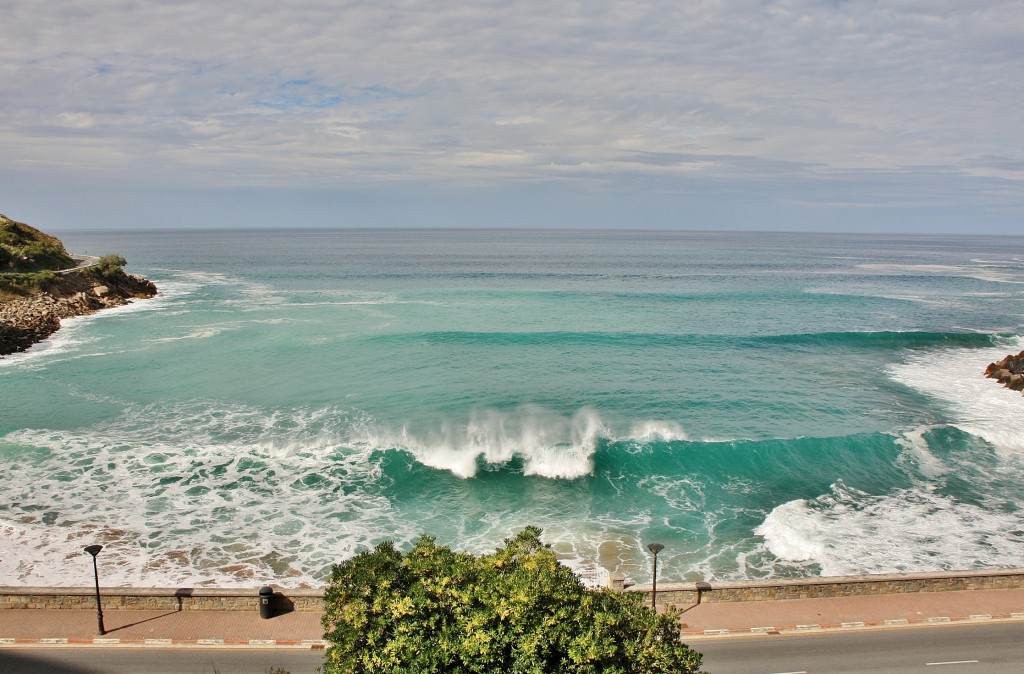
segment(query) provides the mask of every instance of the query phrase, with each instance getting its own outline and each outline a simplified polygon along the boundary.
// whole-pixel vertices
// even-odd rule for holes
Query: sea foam
[[[790,501],[775,508],[754,532],[763,537],[769,550],[780,559],[791,562],[817,565],[824,576],[876,573],[1019,566],[1024,554],[1024,537],[1021,533],[1022,522],[1019,515],[984,509],[925,488],[909,488],[885,495],[870,495],[837,483],[830,492],[815,499]]]
[[[397,432],[384,429],[367,429],[362,437],[352,438],[375,448],[398,449],[409,452],[423,465],[450,471],[459,477],[470,478],[476,475],[480,461],[494,465],[507,463],[517,457],[523,460],[524,474],[553,478],[575,479],[588,474],[593,470],[592,457],[599,439],[608,435],[605,426],[597,412],[584,408],[568,418],[536,405],[527,405],[510,412],[488,409],[474,411],[467,422],[461,424],[447,420],[414,429],[407,425]]]
[[[947,349],[908,354],[903,363],[890,366],[889,373],[894,380],[948,404],[954,416],[953,424],[964,431],[983,438],[994,446],[1004,457],[1024,455],[1024,436],[1019,432],[1024,425],[1024,400],[1019,392],[1009,390],[983,376],[987,364],[1024,347],[1024,339],[1012,338],[1002,346],[984,349]]]
[[[462,478],[474,478],[481,464],[496,466],[521,459],[524,475],[558,479],[576,479],[593,473],[593,456],[600,442],[630,440],[640,443],[685,440],[687,436],[681,425],[674,421],[644,420],[631,423],[629,434],[620,436],[610,429],[599,413],[591,408],[582,408],[570,417],[537,405],[524,405],[512,410],[476,409],[463,424],[448,419],[432,424],[406,425],[396,431],[381,427],[367,429],[351,439],[377,449],[408,451],[421,464],[450,472]]]

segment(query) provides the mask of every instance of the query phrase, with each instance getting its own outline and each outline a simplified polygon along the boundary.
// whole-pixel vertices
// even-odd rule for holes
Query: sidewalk
[[[1001,621],[1024,621],[1024,588],[996,590],[974,590],[954,592],[926,592],[829,598],[723,603],[704,603],[684,609],[682,617],[684,639],[690,640],[694,638],[783,633],[806,633],[860,629]]]
[[[0,609],[0,648],[16,646],[110,646],[295,648],[324,649],[319,612],[292,612],[261,620],[255,605],[251,611],[164,611],[110,610],[103,613],[107,635],[97,636],[97,614],[92,610]],[[998,621],[1024,621],[1024,589],[1011,589],[877,595],[838,598],[726,603],[708,603],[684,608],[682,619],[684,640],[690,641],[714,637],[783,633],[807,633],[954,623],[978,623]]]
[[[321,613],[314,611],[296,611],[261,620],[255,604],[251,611],[191,610],[181,611],[151,610],[104,610],[105,636],[98,636],[96,610],[26,609],[0,609],[0,647],[30,645],[90,645],[242,647],[278,647],[323,649],[326,643],[322,640]]]

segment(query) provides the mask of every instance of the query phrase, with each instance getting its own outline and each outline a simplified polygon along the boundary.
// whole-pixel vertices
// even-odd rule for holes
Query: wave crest
[[[409,424],[396,432],[385,429],[367,430],[365,437],[354,439],[377,447],[409,451],[420,463],[431,467],[450,471],[459,477],[468,478],[475,476],[481,460],[488,464],[504,464],[517,457],[524,461],[524,474],[554,478],[573,479],[589,474],[593,469],[592,457],[601,438],[608,436],[605,424],[594,410],[585,407],[569,418],[538,406],[528,405],[511,412],[488,409],[473,412],[465,425],[442,421],[432,426],[412,428]]]
[[[438,469],[447,470],[462,478],[474,478],[482,465],[502,465],[517,459],[523,461],[523,474],[558,479],[577,479],[592,473],[594,469],[593,457],[601,441],[635,440],[641,442],[687,440],[687,435],[680,424],[669,421],[645,420],[632,423],[630,434],[624,438],[617,437],[594,408],[584,407],[569,417],[537,405],[524,405],[509,411],[486,409],[473,411],[465,423],[443,420],[431,424],[405,425],[399,430],[367,428],[351,440],[378,449],[407,451],[421,464]]]

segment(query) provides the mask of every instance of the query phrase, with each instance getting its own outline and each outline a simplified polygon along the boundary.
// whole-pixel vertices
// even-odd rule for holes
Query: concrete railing
[[[737,602],[857,596],[870,595],[991,589],[1024,588],[1024,569],[964,571],[825,577],[785,580],[717,581],[693,583],[658,582],[658,604],[686,606],[702,603]],[[624,591],[645,593],[650,604],[651,585],[636,585]],[[622,589],[621,579],[612,574],[611,587],[616,590],[616,580],[620,583],[617,589]]]
[[[101,587],[103,610],[134,609],[178,611],[185,610],[259,610],[258,588],[227,589],[205,588],[160,588]],[[0,609],[95,609],[95,588],[41,587],[0,587]],[[275,612],[323,611],[323,589],[295,589],[283,590],[275,588],[272,602]]]

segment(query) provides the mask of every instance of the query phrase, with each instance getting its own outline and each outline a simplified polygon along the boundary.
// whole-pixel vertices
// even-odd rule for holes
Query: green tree
[[[388,541],[335,566],[325,595],[324,636],[330,643],[324,666],[325,674],[399,673],[420,674],[451,672],[534,674],[625,674],[694,673],[700,668],[701,656],[681,642],[678,616],[670,612],[661,616],[642,605],[640,594],[587,590],[572,571],[558,562],[551,548],[540,541],[541,529],[528,527],[491,554],[478,557],[437,545],[432,537],[421,536],[405,556]]]

